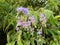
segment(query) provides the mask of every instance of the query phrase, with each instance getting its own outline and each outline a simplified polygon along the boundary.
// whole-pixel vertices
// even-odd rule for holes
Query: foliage
[[[0,30],[1,30],[5,31],[3,32],[7,34],[7,41],[6,45],[59,45],[60,43],[60,7],[59,3],[60,5],[60,0],[23,0],[25,1],[21,0],[0,0]],[[27,25],[24,24],[27,23],[27,21],[29,25],[25,24]],[[20,26],[21,21],[22,23]],[[29,20],[31,22],[28,22]]]

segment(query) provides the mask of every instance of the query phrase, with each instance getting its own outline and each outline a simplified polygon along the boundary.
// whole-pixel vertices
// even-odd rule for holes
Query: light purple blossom
[[[44,17],[44,21],[46,24],[46,17]]]
[[[40,35],[43,33],[40,31],[37,33]]]
[[[26,22],[23,22],[22,25],[23,28],[27,28],[27,26]]]
[[[46,18],[44,14],[40,14],[40,21],[42,21],[46,20]]]
[[[20,30],[19,29],[19,27],[16,27],[16,31]]]
[[[44,14],[42,12],[40,15],[40,20],[42,24],[43,27],[46,23],[46,18]]]
[[[28,14],[28,9],[23,7],[20,7],[16,9],[17,12],[21,12],[26,15]]]
[[[37,33],[40,37],[44,38],[45,37],[41,34],[43,34],[42,31],[42,26],[39,31]]]
[[[30,26],[30,22],[29,21],[27,22],[23,22],[22,24],[23,28],[28,28]]]
[[[29,18],[29,22],[30,21],[33,23],[37,22],[36,21],[34,17],[34,16],[31,15]]]
[[[23,7],[19,7],[15,10],[18,12],[23,11]]]
[[[40,15],[41,18],[44,18],[45,16],[42,12]]]
[[[27,8],[23,8],[23,12],[25,15],[28,14],[28,9]]]
[[[21,26],[22,24],[23,23],[19,20],[17,20],[17,26]]]
[[[41,28],[38,32],[39,35],[43,34],[42,33],[42,26]]]

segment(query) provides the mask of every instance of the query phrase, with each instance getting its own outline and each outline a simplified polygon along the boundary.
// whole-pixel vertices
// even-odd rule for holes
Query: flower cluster
[[[46,22],[46,18],[44,14],[42,12],[40,15],[40,21],[43,27],[44,25],[45,27]]]
[[[25,22],[23,21],[18,20],[17,23],[17,27],[16,25],[18,31],[19,29],[19,27],[22,26],[24,28],[28,28],[30,25],[30,21]]]
[[[31,23],[35,23],[36,20],[35,19],[33,15],[31,15],[31,17],[30,15],[26,21],[22,20],[22,22],[18,16],[17,25],[16,27],[18,28],[16,28],[18,31],[20,26],[24,28],[29,28],[31,25]],[[26,16],[26,18],[27,18],[27,17]]]
[[[21,12],[25,15],[29,14],[28,13],[28,9],[23,7],[19,7],[15,10],[18,12]]]

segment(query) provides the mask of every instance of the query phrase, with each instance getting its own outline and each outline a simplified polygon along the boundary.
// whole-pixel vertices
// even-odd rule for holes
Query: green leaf
[[[53,17],[53,12],[47,9],[43,11],[45,12],[44,13],[47,19],[50,19],[48,18]]]
[[[15,41],[12,41],[12,42],[5,44],[8,45],[15,45]]]

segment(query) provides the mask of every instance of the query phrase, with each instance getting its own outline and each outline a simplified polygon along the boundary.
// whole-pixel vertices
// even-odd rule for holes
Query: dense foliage
[[[0,0],[0,35],[3,33],[5,33],[7,36],[6,35],[4,39],[7,39],[7,43],[4,45],[60,45],[60,0]],[[4,32],[1,32],[2,31]]]

